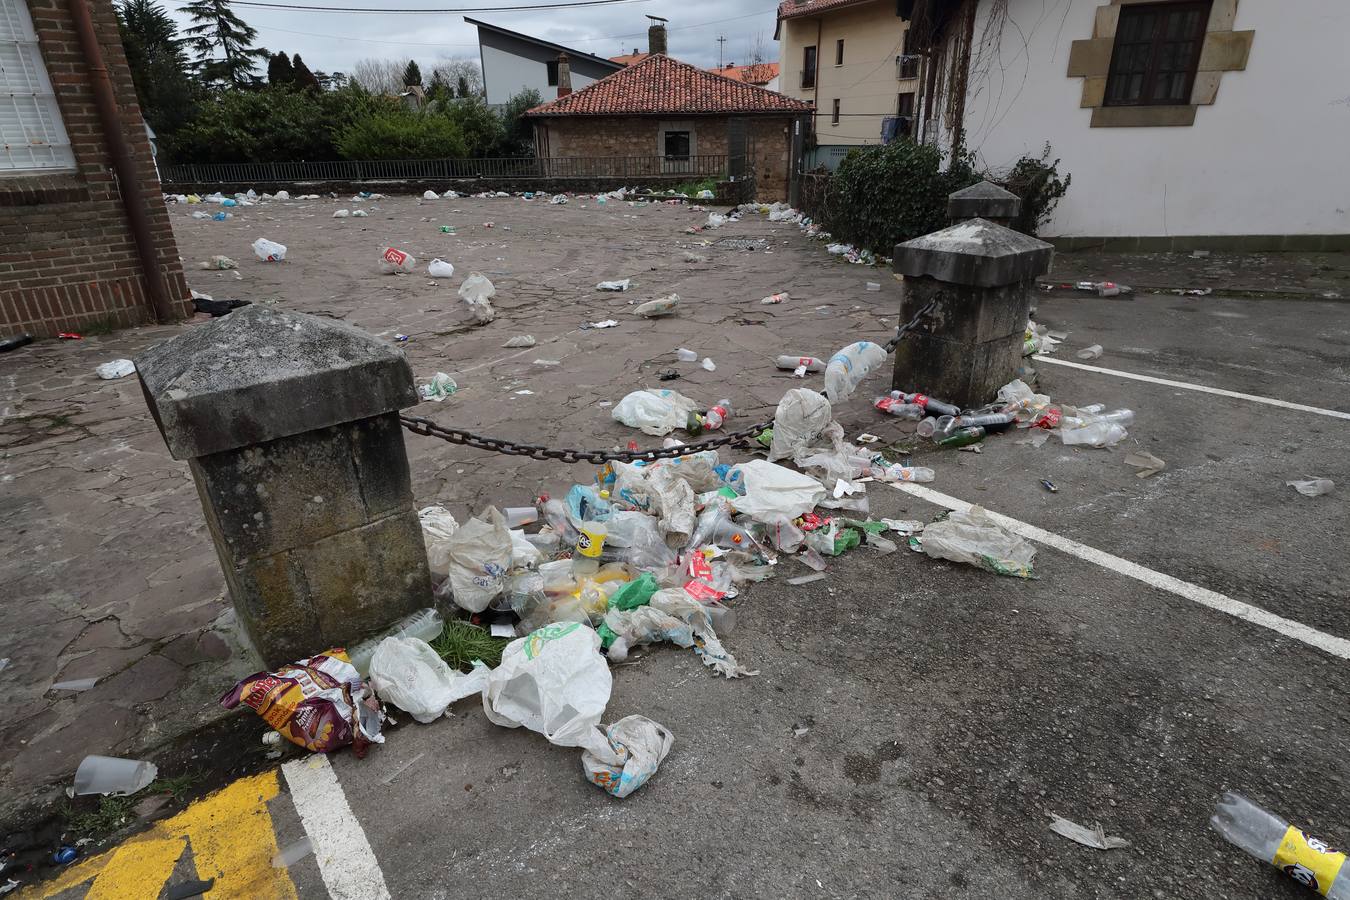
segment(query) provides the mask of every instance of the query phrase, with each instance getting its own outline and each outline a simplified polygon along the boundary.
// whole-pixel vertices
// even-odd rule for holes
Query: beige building
[[[897,0],[784,0],[779,6],[775,38],[779,41],[780,93],[814,104],[814,133],[820,149],[816,160],[832,167],[836,157],[842,157],[848,146],[882,142],[886,120],[897,120],[890,126],[901,134],[908,133],[919,88],[920,59],[906,47],[907,22],[897,15]]]

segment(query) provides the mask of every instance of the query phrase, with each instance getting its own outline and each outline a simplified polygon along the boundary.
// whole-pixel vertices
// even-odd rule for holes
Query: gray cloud
[[[757,39],[767,61],[777,60],[778,46],[773,40],[776,4],[768,0],[645,0],[602,7],[541,11],[468,13],[471,17],[603,57],[647,49],[647,14],[669,18],[669,53],[676,58],[705,67],[719,63],[718,36],[726,37],[722,56],[725,62],[746,63]],[[311,70],[350,72],[355,61],[366,58],[416,59],[424,71],[447,58],[478,57],[476,28],[463,22],[463,14],[406,15],[278,10],[237,7],[235,12],[259,32],[258,43],[274,52],[300,53]],[[398,7],[488,5],[454,0],[399,0]],[[335,0],[335,5],[378,5],[374,0]],[[182,26],[187,18],[166,4]],[[507,5],[521,0],[501,0]]]

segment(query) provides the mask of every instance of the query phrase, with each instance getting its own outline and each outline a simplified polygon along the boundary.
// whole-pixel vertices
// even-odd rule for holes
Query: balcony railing
[[[920,56],[913,54],[900,55],[896,57],[897,79],[902,80],[914,79],[918,77]]]

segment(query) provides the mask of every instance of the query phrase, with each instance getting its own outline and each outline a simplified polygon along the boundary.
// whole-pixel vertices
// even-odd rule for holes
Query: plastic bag
[[[101,380],[112,380],[126,376],[135,372],[135,365],[133,361],[128,359],[119,359],[98,365],[94,371]]]
[[[449,510],[441,506],[429,506],[418,512],[431,573],[438,580],[445,580],[449,570],[450,540],[460,525]]]
[[[503,516],[495,507],[489,507],[478,517],[472,518],[458,528],[448,540],[448,584],[456,604],[467,611],[474,613],[482,612],[504,590],[512,558],[512,541]]]
[[[324,653],[280,667],[276,672],[259,672],[240,681],[220,698],[223,708],[232,710],[243,704],[251,708],[287,740],[314,752],[329,752],[351,743],[358,758],[363,757],[368,743],[383,743],[378,714],[368,710],[363,715],[361,707],[363,688],[360,676],[342,649],[332,649]]]
[[[461,285],[458,291],[459,296],[467,303],[476,323],[485,324],[492,322],[495,317],[495,313],[489,301],[491,297],[495,296],[496,290],[492,282],[480,273],[474,272],[469,275]]]
[[[448,278],[453,276],[455,271],[454,265],[438,258],[434,258],[428,265],[428,276],[435,278]]]
[[[426,190],[423,195],[423,200],[431,200],[440,199],[440,196],[434,191],[430,190]]]
[[[929,556],[973,565],[998,574],[1028,578],[1032,577],[1032,565],[1036,550],[1030,543],[995,522],[983,508],[974,505],[966,511],[953,511],[945,519],[926,526],[919,541],[923,552]]]
[[[408,273],[413,271],[416,261],[412,255],[392,247],[386,247],[381,250],[381,254],[378,264],[379,271],[383,274]]]
[[[453,378],[445,373],[438,371],[429,383],[419,387],[419,395],[423,401],[442,402],[457,391],[457,385]]]
[[[603,736],[596,731],[613,688],[610,670],[599,651],[600,637],[594,630],[577,622],[550,624],[512,642],[504,649],[500,665],[491,671],[483,697],[485,715],[492,723],[509,728],[523,727],[541,734],[557,746],[604,746]]]
[[[608,745],[608,753],[597,753],[589,749],[582,756],[583,770],[587,779],[617,798],[626,797],[649,780],[669,752],[674,740],[671,732],[654,721],[639,715],[625,717],[607,728],[604,735]]]
[[[672,390],[658,390],[648,389],[629,393],[612,409],[612,417],[626,426],[639,429],[648,435],[661,436],[686,425],[689,413],[701,409],[701,404]]]
[[[284,261],[287,250],[286,246],[263,238],[259,238],[252,243],[252,248],[259,259],[265,261]]]
[[[631,284],[631,279],[621,279],[623,280],[604,281],[600,282],[596,285],[596,289],[601,291],[618,292],[623,292],[628,290]]]
[[[768,456],[770,461],[792,457],[814,441],[831,422],[832,414],[830,402],[821,393],[807,389],[799,388],[788,391],[780,402],[775,413],[773,429],[773,437]]]
[[[887,354],[884,348],[877,344],[867,341],[861,341],[846,346],[836,353],[828,362],[825,374],[825,392],[831,403],[837,403],[850,397],[858,384],[885,360]]]
[[[635,315],[648,318],[654,318],[669,315],[674,313],[680,301],[679,294],[672,294],[640,304],[633,311]]]
[[[694,493],[688,482],[673,474],[672,467],[662,466],[654,469],[647,477],[647,481],[655,493],[659,510],[659,525],[663,533],[688,536],[695,526]]]
[[[486,684],[488,669],[479,665],[468,675],[452,670],[425,641],[412,637],[389,637],[380,643],[373,655],[370,667],[370,676],[373,687],[380,697],[412,715],[418,722],[429,723],[444,714],[452,702],[482,691]]]
[[[809,476],[763,460],[752,460],[737,467],[744,479],[746,494],[733,502],[737,511],[765,524],[775,524],[789,522],[814,508],[826,495],[825,489],[818,480]]]

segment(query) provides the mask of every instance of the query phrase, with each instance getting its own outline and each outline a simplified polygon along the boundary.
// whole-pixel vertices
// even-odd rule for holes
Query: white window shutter
[[[0,0],[0,177],[75,170],[74,157],[50,81],[46,72],[25,0]]]

